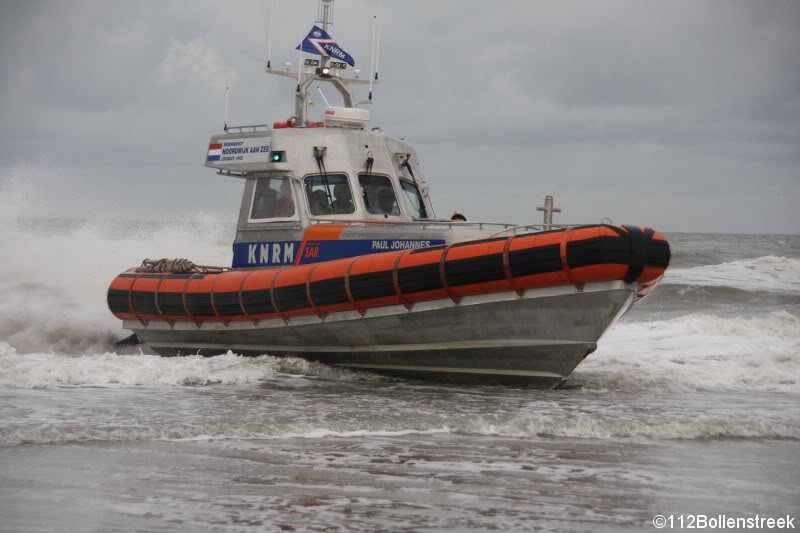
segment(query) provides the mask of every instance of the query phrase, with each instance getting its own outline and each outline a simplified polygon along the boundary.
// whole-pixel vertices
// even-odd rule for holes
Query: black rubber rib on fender
[[[654,234],[654,230],[646,227],[644,231],[634,226],[624,226],[628,233],[630,240],[631,252],[629,266],[624,278],[624,283],[632,283],[640,276],[647,262],[647,257],[648,245]]]
[[[671,252],[669,243],[664,240],[650,240],[648,244],[647,259],[647,266],[651,266],[666,269],[669,265],[671,257]]]
[[[129,305],[128,296],[128,290],[109,289],[107,293],[107,303],[109,308],[112,313],[131,313],[132,311]]]
[[[141,315],[159,315],[158,308],[156,307],[155,296],[155,292],[145,291],[132,291],[131,296],[134,313]]]

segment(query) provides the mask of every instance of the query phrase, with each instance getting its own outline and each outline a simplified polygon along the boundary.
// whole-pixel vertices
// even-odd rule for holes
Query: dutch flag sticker
[[[210,143],[209,146],[207,158],[207,162],[215,161],[219,161],[222,151],[222,143]]]

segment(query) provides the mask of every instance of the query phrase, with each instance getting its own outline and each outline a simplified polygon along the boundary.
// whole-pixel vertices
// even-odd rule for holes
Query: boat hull
[[[553,287],[529,291],[520,297],[515,291],[467,297],[456,303],[450,300],[439,300],[416,305],[411,310],[399,305],[367,310],[363,315],[355,311],[333,313],[324,317],[311,316],[220,324],[179,321],[175,323],[126,321],[126,326],[136,332],[142,341],[157,353],[167,356],[197,354],[214,355],[231,351],[244,355],[290,355],[337,366],[404,377],[464,382],[489,383],[523,382],[536,387],[551,388],[559,386],[582,360],[596,348],[597,341],[610,325],[632,305],[636,296],[635,284],[613,281],[588,284],[579,289],[572,286]]]

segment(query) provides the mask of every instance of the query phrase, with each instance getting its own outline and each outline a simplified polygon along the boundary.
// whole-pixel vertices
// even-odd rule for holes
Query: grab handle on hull
[[[243,316],[247,317],[248,320],[252,321],[254,326],[258,325],[259,320],[252,318],[245,305],[243,300],[244,286],[247,280],[255,271],[251,269],[242,279],[240,283],[238,297],[240,309],[241,309]]]
[[[138,273],[134,279],[131,283],[128,290],[128,303],[130,311],[135,317],[143,326],[147,326],[148,321],[143,320],[139,314],[136,310],[133,304],[133,289],[136,283],[143,275],[142,273]]]
[[[439,268],[440,278],[442,286],[448,296],[455,304],[459,304],[461,300],[461,297],[453,293],[447,282],[446,273],[446,267],[447,255],[453,244],[448,244],[442,251]]]
[[[584,283],[578,282],[575,278],[570,268],[568,258],[568,244],[572,233],[575,228],[571,226],[565,230],[560,246],[560,257],[563,271],[565,274],[570,284],[574,285],[578,291],[582,291],[584,287]]]
[[[289,318],[285,314],[281,312],[277,305],[275,294],[275,285],[277,280],[281,273],[285,271],[285,268],[280,268],[273,277],[270,287],[270,298],[273,309],[283,320],[285,324],[288,324]]]
[[[351,259],[347,266],[345,273],[345,292],[348,299],[350,303],[353,307],[362,317],[366,314],[366,310],[357,303],[353,296],[350,283],[351,273],[351,269],[357,258],[357,257]]]
[[[201,321],[195,319],[191,312],[190,312],[187,304],[186,293],[190,282],[195,276],[202,275],[198,273],[195,273],[188,277],[185,282],[183,287],[182,294],[182,303],[187,317],[199,328],[200,328],[202,324]]]
[[[519,297],[523,297],[525,293],[525,289],[519,286],[512,274],[510,263],[510,248],[512,243],[516,236],[511,234],[506,240],[504,246],[502,258],[504,273],[509,284],[517,294]]]
[[[222,322],[224,326],[228,327],[230,322],[229,320],[228,320],[220,314],[216,305],[215,299],[216,289],[217,284],[221,278],[220,276],[217,276],[212,283],[210,290],[210,301],[212,310],[217,318]]]
[[[305,289],[306,287],[306,295],[308,303],[312,310],[316,313],[320,320],[325,321],[326,313],[322,312],[316,304],[314,303],[311,291],[311,280],[314,272],[320,263],[316,263],[310,268],[306,278]]]
[[[413,307],[413,303],[406,298],[402,291],[399,281],[399,265],[404,258],[414,250],[412,249],[408,249],[398,254],[397,255],[394,262],[392,273],[392,278],[395,291],[406,309],[410,311]]]

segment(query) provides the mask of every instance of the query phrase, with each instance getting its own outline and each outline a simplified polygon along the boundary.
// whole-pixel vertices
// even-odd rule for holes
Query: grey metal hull
[[[288,321],[235,322],[230,324],[178,322],[173,325],[154,321],[145,326],[138,322],[126,322],[126,327],[133,329],[146,344],[161,355],[218,354],[230,350],[245,355],[294,355],[332,365],[407,377],[489,383],[522,381],[534,386],[549,388],[560,385],[586,355],[595,350],[598,339],[614,321],[630,307],[634,298],[634,287],[618,282],[588,284],[581,292],[571,286],[534,290],[519,298],[514,292],[464,298],[459,305],[447,300],[418,304],[411,310],[398,306],[370,309],[363,317],[356,312],[334,313],[322,319],[315,316],[293,318]]]

